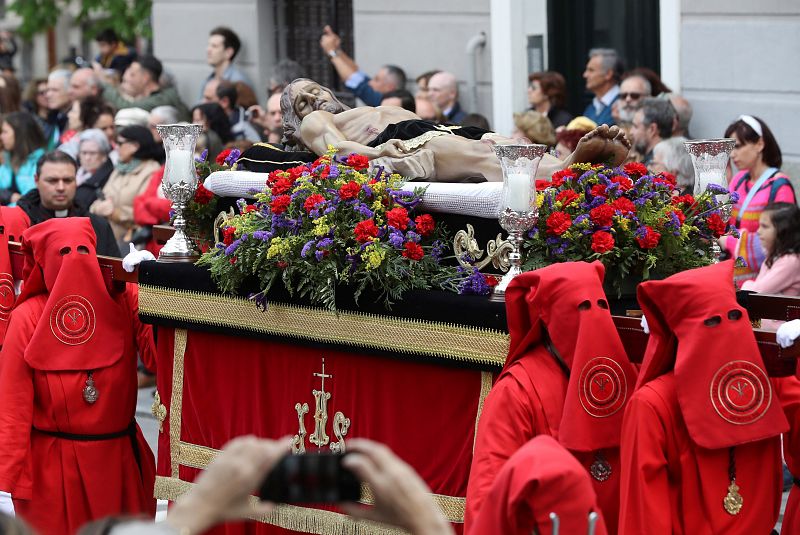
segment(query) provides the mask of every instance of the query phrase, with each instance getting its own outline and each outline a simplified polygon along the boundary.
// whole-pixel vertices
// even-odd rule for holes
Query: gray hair
[[[623,82],[630,79],[637,79],[643,84],[644,90],[644,96],[651,96],[652,92],[652,87],[650,82],[647,78],[640,74],[632,74],[624,77]]]
[[[654,148],[654,154],[659,154],[667,171],[675,175],[677,180],[678,186],[683,189],[687,188],[691,189],[694,184],[694,168],[692,162],[691,157],[686,150],[684,144],[687,138],[679,136],[663,140],[656,144]]]
[[[104,132],[99,129],[94,128],[85,130],[79,134],[79,146],[86,141],[91,141],[96,143],[101,151],[106,155],[110,153],[111,149],[108,139]]]
[[[179,122],[179,114],[178,110],[173,106],[165,105],[154,107],[150,112],[150,115],[158,117],[163,120],[163,123],[158,124],[175,124]]]
[[[692,106],[686,98],[676,93],[669,93],[668,97],[677,115],[678,125],[678,130],[684,135],[688,135],[690,122],[692,118],[693,112]]]
[[[623,63],[616,50],[608,48],[594,48],[590,50],[588,56],[590,59],[598,55],[601,59],[601,64],[605,72],[612,71],[614,75],[613,78],[616,83],[620,81],[624,68]]]
[[[53,81],[63,80],[63,86],[64,91],[69,91],[69,84],[72,73],[68,70],[64,69],[58,69],[51,72],[48,76],[48,82]]]
[[[675,111],[669,100],[660,98],[650,97],[643,100],[642,108],[643,116],[643,123],[647,128],[652,122],[656,124],[659,134],[662,139],[666,139],[672,136],[673,125],[676,115]]]
[[[397,89],[405,89],[407,77],[403,69],[395,65],[388,64],[383,66],[384,69],[386,69],[387,78],[394,84]]]

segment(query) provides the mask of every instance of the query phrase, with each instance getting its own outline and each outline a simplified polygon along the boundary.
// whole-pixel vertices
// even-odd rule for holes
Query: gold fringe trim
[[[365,348],[373,348],[413,355],[428,355],[445,359],[501,367],[505,362],[509,347],[509,334],[497,330],[347,311],[333,312],[324,309],[294,305],[270,303],[266,311],[257,310],[252,301],[239,297],[171,289],[141,284],[139,288],[139,313],[155,317],[223,327],[242,328],[260,333],[327,343],[336,343]]]
[[[179,464],[182,412],[183,389],[184,383],[184,361],[187,342],[187,331],[184,329],[175,329],[174,338],[173,369],[173,376],[169,415],[170,431],[169,429],[170,439],[171,473],[173,478],[177,478],[179,474],[178,470]]]
[[[214,459],[220,450],[203,446],[188,443],[181,441],[179,445],[179,453],[173,458],[177,458],[180,465],[204,470]],[[465,498],[431,493],[432,498],[450,523],[463,523],[465,508]],[[369,486],[362,483],[360,502],[367,505],[374,505],[374,494]]]
[[[474,452],[478,431],[478,427],[485,401],[493,385],[493,381],[492,372],[481,372],[481,387],[475,423],[475,431],[473,439],[473,446],[472,451]]]
[[[355,520],[347,515],[330,511],[314,509],[291,505],[279,504],[274,511],[266,515],[261,515],[254,512],[249,515],[248,519],[277,526],[285,529],[321,535],[398,535],[407,534],[404,530],[383,524],[364,520]],[[193,487],[193,483],[183,481],[179,479],[157,476],[155,484],[155,498],[174,501]],[[250,500],[251,504],[257,503],[259,499],[251,495]]]

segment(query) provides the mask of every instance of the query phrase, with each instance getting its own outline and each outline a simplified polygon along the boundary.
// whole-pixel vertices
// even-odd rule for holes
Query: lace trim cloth
[[[473,184],[430,182],[406,182],[401,189],[412,192],[417,188],[427,188],[420,205],[424,211],[465,215],[496,220],[501,200],[502,182],[488,182]],[[253,198],[255,192],[260,192],[265,186],[265,174],[247,171],[218,171],[211,174],[204,183],[205,188],[215,194],[223,197],[246,198]]]

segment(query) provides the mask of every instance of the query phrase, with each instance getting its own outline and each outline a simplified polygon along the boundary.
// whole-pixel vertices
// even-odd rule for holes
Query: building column
[[[491,41],[493,118],[491,123],[495,131],[503,135],[510,135],[513,130],[513,113],[527,108],[527,61],[525,35],[523,23],[523,0],[492,0],[490,17],[491,27],[490,37]]]

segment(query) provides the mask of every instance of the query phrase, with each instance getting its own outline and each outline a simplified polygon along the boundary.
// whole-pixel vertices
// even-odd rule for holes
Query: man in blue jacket
[[[615,50],[597,48],[589,51],[589,60],[583,75],[586,82],[586,89],[595,95],[592,101],[586,108],[583,115],[592,120],[599,125],[603,124],[614,125],[615,121],[612,117],[612,106],[619,96],[619,83],[623,70],[623,64]]]

